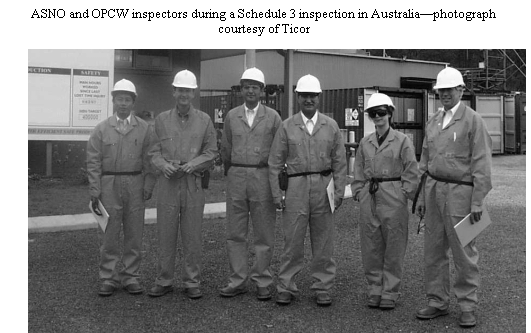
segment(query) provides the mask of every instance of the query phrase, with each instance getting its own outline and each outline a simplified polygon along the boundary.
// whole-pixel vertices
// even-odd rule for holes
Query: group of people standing
[[[478,253],[473,241],[463,248],[452,227],[470,212],[474,223],[480,220],[485,198],[490,189],[491,140],[483,120],[475,111],[461,103],[464,84],[460,72],[448,67],[438,74],[436,86],[444,110],[436,112],[427,122],[420,164],[417,163],[412,142],[406,135],[392,128],[392,118],[395,107],[388,96],[377,92],[371,96],[365,111],[375,126],[375,132],[362,139],[357,150],[351,186],[354,199],[360,202],[359,229],[362,261],[368,286],[367,306],[393,310],[399,297],[404,258],[408,236],[408,200],[414,200],[416,213],[426,218],[425,243],[425,283],[428,305],[416,313],[418,319],[429,319],[448,314],[450,281],[448,253],[451,248],[456,268],[455,294],[462,312],[459,321],[460,326],[476,326],[477,289],[479,284]],[[320,81],[313,75],[300,77],[295,90],[300,111],[282,122],[278,112],[260,103],[260,97],[265,87],[265,76],[258,68],[249,68],[242,74],[240,83],[244,104],[229,111],[225,118],[221,147],[221,154],[227,178],[226,205],[226,246],[230,271],[226,285],[218,291],[221,297],[233,297],[247,292],[252,284],[258,300],[270,300],[273,295],[274,273],[271,267],[275,242],[276,211],[281,211],[281,227],[284,242],[277,279],[275,302],[288,305],[299,294],[295,278],[303,268],[305,236],[309,227],[312,256],[310,273],[314,281],[311,287],[318,306],[332,305],[331,293],[337,269],[334,257],[334,212],[341,206],[347,181],[346,151],[337,122],[319,111]],[[159,255],[156,281],[147,294],[156,298],[173,291],[177,241],[180,231],[183,251],[183,282],[186,295],[193,300],[202,297],[200,282],[202,247],[201,231],[205,201],[205,174],[217,156],[217,136],[209,116],[191,105],[198,84],[193,73],[185,69],[176,74],[173,84],[176,103],[174,108],[160,114],[152,127],[131,112],[137,96],[134,84],[127,80],[117,81],[112,92],[114,115],[97,125],[88,142],[87,156],[91,201],[96,214],[100,200],[110,214],[107,230],[99,233],[101,240],[99,296],[110,296],[122,285],[131,295],[145,292],[139,281],[145,199],[149,200],[158,181],[157,222]],[[249,269],[248,261],[249,223],[253,228],[254,262]],[[120,257],[120,228],[124,233],[124,256]],[[117,272],[117,263],[121,260],[124,268]]]

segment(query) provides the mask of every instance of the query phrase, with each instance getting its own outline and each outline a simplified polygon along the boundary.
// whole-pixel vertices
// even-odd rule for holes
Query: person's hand
[[[335,210],[336,210],[341,206],[343,199],[341,198],[335,198],[334,202],[335,201],[334,205],[335,203]]]
[[[191,174],[195,169],[195,167],[189,163],[185,163],[187,164],[182,165],[180,169],[184,172],[188,174]]]
[[[353,199],[357,202],[359,202],[359,192],[358,192],[354,194]]]
[[[93,197],[92,195],[91,199],[92,209],[96,215],[101,216],[102,216],[102,214],[98,206],[99,204],[99,199],[97,197]]]
[[[480,221],[482,216],[482,208],[480,207],[472,207],[471,210],[471,216],[470,220],[472,224],[473,224]]]
[[[147,190],[144,190],[143,193],[143,197],[144,201],[150,200],[152,196],[152,192]]]
[[[276,209],[276,210],[280,211],[285,209],[285,198],[281,198],[283,199],[280,199],[280,201],[275,203]]]
[[[417,203],[416,210],[417,215],[422,218],[423,216],[424,218],[425,212],[425,205],[421,203]]]
[[[162,169],[164,176],[168,179],[170,179],[173,174],[177,171],[178,171],[178,168],[177,168],[170,163],[168,163],[163,167],[163,171]]]

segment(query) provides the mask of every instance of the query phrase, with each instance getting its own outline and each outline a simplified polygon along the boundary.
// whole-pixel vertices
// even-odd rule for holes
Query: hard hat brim
[[[296,88],[295,92],[300,93],[315,93],[319,94],[323,92],[322,91],[321,89],[317,90],[311,90],[313,91],[307,90],[297,90]]]
[[[111,93],[111,94],[113,97],[118,94],[121,93],[129,94],[135,97],[137,97],[137,94],[135,92],[127,90],[113,90]]]
[[[435,90],[449,88],[453,88],[461,86],[463,86],[463,84],[438,84],[440,85],[436,85],[432,88]]]
[[[193,86],[194,85],[190,85],[178,84],[179,85],[171,84],[176,88],[181,88],[196,89],[197,87],[197,85]]]

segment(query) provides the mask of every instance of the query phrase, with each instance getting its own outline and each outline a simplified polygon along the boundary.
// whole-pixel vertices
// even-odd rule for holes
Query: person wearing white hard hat
[[[353,183],[351,187],[354,199],[360,202],[360,220],[359,227],[362,261],[368,286],[367,290],[368,298],[367,305],[372,308],[394,309],[400,294],[404,259],[408,238],[408,222],[409,218],[407,200],[414,198],[418,183],[418,167],[412,142],[406,135],[393,129],[390,125],[395,106],[387,95],[375,92],[369,99],[366,111],[375,126],[376,131],[362,139],[356,152]]]
[[[260,98],[265,86],[264,74],[258,68],[248,68],[241,76],[240,83],[244,104],[229,111],[225,117],[221,151],[227,177],[226,208],[227,215],[226,224],[226,245],[230,268],[228,284],[219,291],[222,297],[231,297],[247,292],[247,281],[251,280],[256,287],[256,297],[260,300],[267,300],[271,298],[270,286],[273,282],[273,273],[270,266],[274,248],[276,215],[269,180],[268,158],[273,138],[281,123],[281,119],[278,112],[260,103]],[[249,220],[251,220],[253,228],[255,262],[248,271],[248,248]]]
[[[417,319],[431,319],[448,314],[450,283],[449,250],[451,250],[456,272],[454,290],[461,313],[458,323],[464,327],[476,326],[477,291],[479,284],[478,253],[474,240],[463,248],[457,237],[454,226],[470,213],[470,222],[475,223],[480,220],[484,209],[484,200],[491,188],[492,142],[485,123],[480,114],[461,102],[464,88],[464,83],[460,72],[453,68],[447,67],[438,74],[435,89],[444,108],[436,113],[427,121],[419,169],[422,176],[417,196],[418,200],[413,206],[419,216],[425,217],[425,236],[424,250],[425,272],[425,286],[428,306],[417,312]]]
[[[335,225],[333,211],[339,208],[343,199],[346,182],[346,153],[342,135],[336,121],[318,111],[321,89],[319,80],[310,74],[299,79],[296,89],[300,112],[285,120],[275,135],[269,158],[270,180],[274,202],[278,209],[282,209],[282,228],[284,235],[284,248],[279,269],[276,302],[280,304],[289,304],[299,292],[295,280],[296,276],[303,269],[305,233],[309,226],[312,247],[312,261],[310,271],[315,283],[310,287],[316,294],[316,303],[321,306],[328,306],[333,302],[330,294],[336,274],[336,263],[333,258]],[[287,188],[284,195],[279,183],[279,174],[287,165]],[[334,199],[331,207],[327,191],[332,179]]]
[[[123,79],[116,83],[112,92],[112,99],[114,115],[98,124],[90,136],[87,146],[87,168],[92,209],[98,215],[102,214],[99,208],[100,200],[110,217],[105,231],[100,230],[99,235],[101,240],[99,274],[102,283],[98,292],[99,296],[110,296],[121,285],[131,294],[141,294],[144,290],[139,281],[145,206],[144,202],[151,198],[156,179],[148,154],[151,129],[149,125],[140,118],[132,114],[137,95],[135,86],[131,81]],[[120,259],[120,234],[122,227],[124,236],[123,254]],[[123,264],[122,271],[117,271],[117,264],[121,260]]]
[[[201,298],[200,280],[202,253],[202,224],[205,202],[204,183],[208,170],[217,156],[217,136],[211,118],[205,113],[194,108],[192,104],[197,84],[195,75],[186,69],[176,74],[173,84],[173,95],[176,101],[175,107],[158,115],[155,120],[152,146],[149,153],[155,166],[161,173],[158,179],[157,208],[157,222],[159,253],[157,275],[154,287],[148,292],[148,296],[159,297],[173,291],[175,264],[179,231],[181,236],[183,253],[182,263],[183,271],[182,278],[186,295],[192,299]]]

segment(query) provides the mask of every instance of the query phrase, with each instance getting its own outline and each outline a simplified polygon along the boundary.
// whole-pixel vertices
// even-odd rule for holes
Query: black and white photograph
[[[406,6],[389,2],[370,4],[331,3],[314,6],[303,2],[250,5],[204,3],[180,5],[139,3],[112,5],[98,1],[94,4],[28,4],[17,10],[35,33],[23,32],[27,42],[18,50],[17,72],[27,65],[27,114],[28,202],[6,201],[11,220],[17,220],[19,206],[28,209],[28,246],[23,248],[24,227],[18,223],[3,253],[19,251],[28,257],[6,262],[27,274],[27,285],[6,277],[7,299],[18,302],[4,319],[6,331],[59,332],[526,332],[526,41],[522,20],[509,29],[516,3],[511,8],[485,3],[472,7],[452,1],[446,5],[415,2]]]
[[[100,50],[28,50],[29,323],[42,329],[79,331],[81,326],[92,325],[97,332],[101,323],[156,332],[168,325],[199,325],[194,331],[322,330],[344,330],[358,322],[376,331],[389,325],[422,331],[457,322],[460,327],[488,326],[495,312],[522,309],[525,273],[525,231],[525,50],[388,50],[122,49]],[[462,220],[469,225],[460,232],[474,234],[464,245],[455,226]],[[280,186],[279,177],[286,170],[286,188]],[[107,215],[98,225],[103,209]],[[325,190],[332,180],[333,191]],[[58,298],[43,297],[50,292]]]

